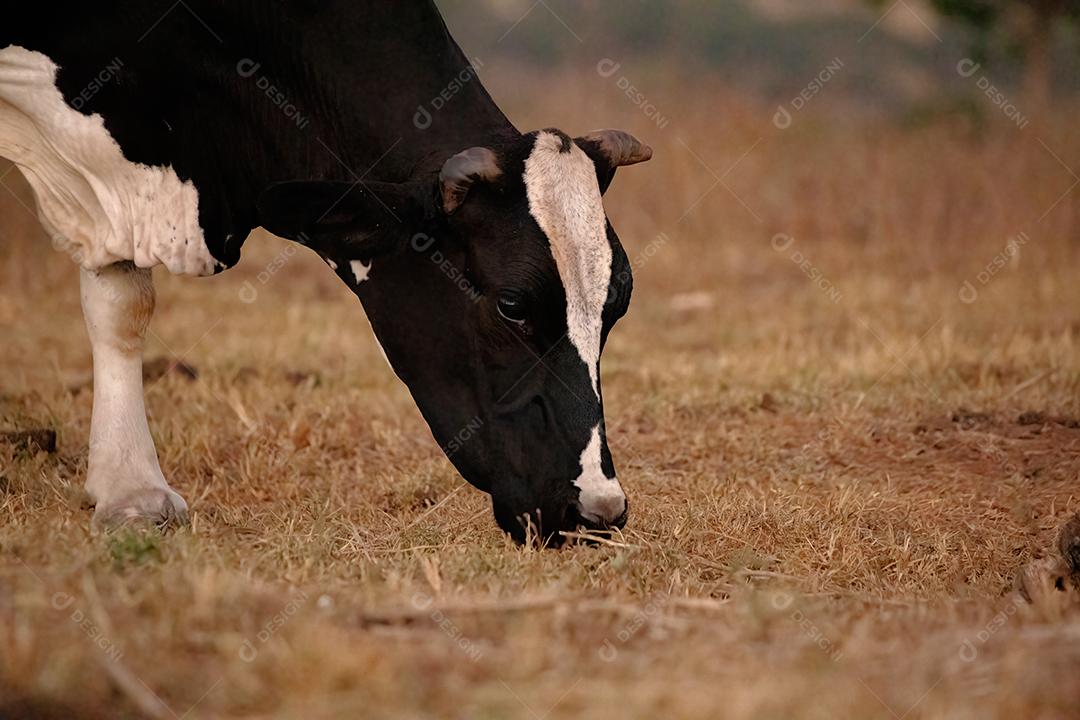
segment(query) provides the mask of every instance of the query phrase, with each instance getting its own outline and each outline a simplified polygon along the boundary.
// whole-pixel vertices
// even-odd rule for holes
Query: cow
[[[573,137],[555,128],[520,133],[492,100],[431,0],[124,0],[105,4],[59,0],[17,4],[0,25],[0,155],[14,161],[34,192],[40,221],[51,237],[80,267],[81,302],[92,350],[94,389],[86,485],[97,525],[187,522],[188,506],[164,479],[147,423],[142,388],[142,349],[155,304],[151,267],[190,277],[212,275],[237,264],[244,241],[258,227],[314,250],[360,300],[391,369],[405,383],[437,442],[466,481],[491,495],[496,523],[519,542],[534,536],[559,545],[561,530],[622,528],[629,510],[606,440],[599,361],[610,330],[628,307],[633,284],[628,259],[601,203],[617,168],[650,159],[652,149],[624,131],[604,130]]]

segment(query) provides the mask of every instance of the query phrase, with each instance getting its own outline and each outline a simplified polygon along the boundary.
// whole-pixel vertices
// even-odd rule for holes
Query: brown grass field
[[[198,371],[198,380],[169,372],[146,388],[150,420],[165,475],[193,508],[192,527],[165,534],[94,533],[80,501],[91,407],[90,352],[79,307],[76,267],[51,248],[24,204],[33,203],[16,172],[4,173],[0,195],[0,431],[54,428],[60,440],[54,454],[0,444],[0,717],[321,718],[1063,718],[1080,716],[1080,604],[1068,589],[1025,604],[1010,593],[1017,571],[1053,551],[1059,526],[1080,509],[1080,207],[1073,168],[1080,169],[1074,107],[1040,113],[1021,131],[987,109],[984,126],[948,118],[915,128],[808,112],[780,132],[767,108],[708,87],[664,108],[672,121],[659,130],[602,77],[564,83],[561,108],[540,105],[530,78],[512,85],[493,67],[490,84],[520,128],[559,126],[573,132],[619,123],[655,147],[653,162],[619,172],[606,203],[636,269],[635,302],[609,342],[603,365],[608,435],[632,507],[628,527],[605,544],[543,551],[515,546],[495,528],[487,497],[464,484],[435,445],[405,389],[384,365],[358,303],[315,257],[268,236],[250,238],[241,265],[218,278],[197,280],[156,273],[158,298],[147,358],[181,358]],[[259,274],[283,252],[285,266],[262,282]],[[258,288],[256,303],[239,301],[245,281]]]

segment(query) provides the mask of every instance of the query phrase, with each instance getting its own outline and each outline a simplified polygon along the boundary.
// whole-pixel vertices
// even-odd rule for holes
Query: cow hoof
[[[93,525],[100,529],[110,529],[124,527],[152,526],[163,529],[189,524],[188,506],[182,497],[170,489],[151,488],[133,492],[112,501],[97,505],[93,519]]]

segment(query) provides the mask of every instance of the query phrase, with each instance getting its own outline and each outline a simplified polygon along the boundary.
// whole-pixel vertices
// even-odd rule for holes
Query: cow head
[[[521,541],[531,521],[543,538],[558,542],[558,531],[582,525],[599,529],[623,525],[628,509],[606,442],[599,361],[609,330],[628,308],[632,282],[628,260],[605,214],[601,198],[618,167],[650,159],[651,150],[623,131],[601,131],[575,140],[556,130],[546,130],[448,154],[440,171],[402,183],[289,182],[271,186],[259,200],[265,228],[313,247],[359,296],[389,363],[411,392],[437,441],[467,481],[491,494],[498,525]]]

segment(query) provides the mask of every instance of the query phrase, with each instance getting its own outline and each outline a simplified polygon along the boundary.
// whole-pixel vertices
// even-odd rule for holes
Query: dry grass
[[[770,109],[747,105],[718,88],[664,109],[675,118],[666,130],[633,127],[657,147],[653,164],[619,172],[608,209],[636,265],[635,305],[609,344],[603,367],[609,434],[632,509],[630,525],[612,544],[542,552],[516,547],[497,532],[485,495],[462,485],[378,354],[358,304],[313,257],[298,252],[266,285],[256,275],[286,245],[262,236],[250,240],[241,266],[213,280],[158,277],[159,300],[148,356],[180,355],[200,372],[197,381],[172,373],[148,387],[147,400],[163,469],[195,511],[192,528],[164,536],[93,535],[79,502],[91,408],[90,356],[79,310],[75,267],[49,249],[13,196],[1,191],[0,325],[4,328],[0,430],[56,427],[59,451],[35,454],[0,445],[0,697],[30,714],[185,717],[850,717],[1075,717],[1080,710],[1080,613],[1063,605],[1018,606],[1006,593],[1018,568],[1051,548],[1061,522],[1080,509],[1080,282],[1080,210],[1069,173],[1050,154],[1080,168],[1080,143],[1068,112],[1044,116],[1024,132],[995,125],[980,133],[949,123],[912,130],[854,126],[807,115],[784,133],[769,125]],[[562,85],[571,103],[555,116],[571,131],[638,117],[608,80]],[[1020,231],[1028,234],[1018,256],[983,286],[975,277]],[[835,301],[791,260],[799,251],[840,293]],[[551,108],[510,108],[523,127],[552,124]],[[258,303],[237,300],[244,281],[259,284]],[[957,298],[965,279],[979,287],[976,303]],[[773,249],[777,232],[795,239],[790,248]]]

